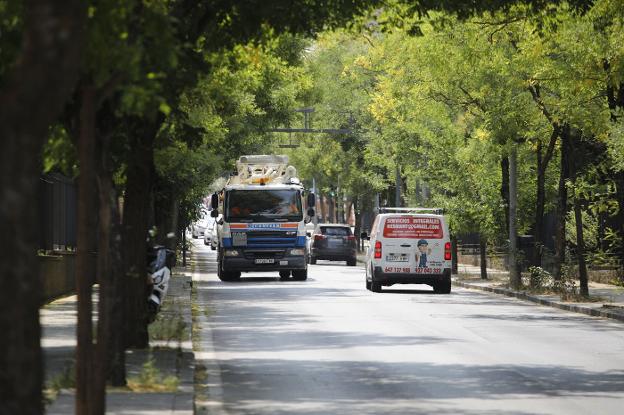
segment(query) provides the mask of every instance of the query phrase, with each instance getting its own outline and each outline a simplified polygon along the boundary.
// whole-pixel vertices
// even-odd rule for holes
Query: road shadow
[[[383,288],[381,293],[375,293],[378,294],[417,294],[434,295],[438,296],[443,294],[436,293],[431,289],[407,289],[387,288]],[[443,295],[448,296],[448,293]]]
[[[498,414],[511,415],[537,413],[531,403],[536,400],[561,399],[576,399],[580,402],[590,398],[598,399],[609,408],[608,399],[614,410],[600,413],[615,413],[624,396],[624,371],[593,372],[569,367],[528,365],[490,365],[368,362],[356,361],[333,361],[261,359],[245,359],[221,362],[221,371],[226,407],[234,413],[313,414],[454,414]],[[460,406],[463,400],[469,401],[480,409],[472,409]],[[524,402],[524,411],[509,402]]]

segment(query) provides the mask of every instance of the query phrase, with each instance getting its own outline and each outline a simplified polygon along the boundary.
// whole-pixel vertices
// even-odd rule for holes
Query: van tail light
[[[450,260],[452,259],[451,248],[451,244],[450,242],[446,242],[445,244],[445,248],[444,259],[446,260]]]
[[[349,235],[348,237],[347,235],[347,240],[351,241],[355,241],[356,239],[354,235]]]
[[[315,234],[314,240],[316,241],[323,240],[327,237],[326,236],[321,234],[317,234],[316,236]]]
[[[374,258],[377,259],[381,259],[382,255],[382,245],[380,241],[376,241],[374,249]]]

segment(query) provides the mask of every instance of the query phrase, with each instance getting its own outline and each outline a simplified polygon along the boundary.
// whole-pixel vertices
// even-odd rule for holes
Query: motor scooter
[[[149,292],[148,301],[148,307],[149,321],[153,322],[161,307],[168,290],[171,271],[176,261],[175,252],[161,245],[156,245],[148,248],[147,263],[148,261],[148,276],[152,286]]]

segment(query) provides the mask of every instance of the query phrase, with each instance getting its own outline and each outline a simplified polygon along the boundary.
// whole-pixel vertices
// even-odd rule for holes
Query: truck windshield
[[[226,209],[226,220],[231,221],[260,221],[265,220],[270,221],[283,220],[302,221],[301,199],[299,191],[286,189],[280,190],[268,190],[232,190],[227,192]]]

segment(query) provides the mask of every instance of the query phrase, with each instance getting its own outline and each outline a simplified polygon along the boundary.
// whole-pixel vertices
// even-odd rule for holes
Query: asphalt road
[[[244,274],[240,283],[223,283],[215,275],[215,253],[196,243],[194,277],[200,314],[196,355],[207,368],[207,376],[196,400],[200,413],[250,414],[624,414],[624,325],[497,296],[454,287],[451,295],[435,295],[428,286],[412,285],[385,287],[382,294],[374,294],[364,289],[364,269],[326,261],[310,267],[308,282],[280,281],[276,273]]]

